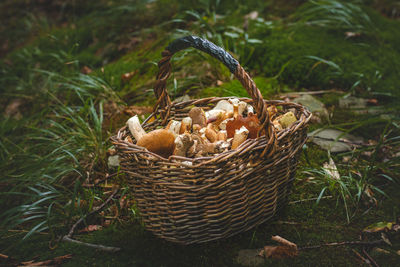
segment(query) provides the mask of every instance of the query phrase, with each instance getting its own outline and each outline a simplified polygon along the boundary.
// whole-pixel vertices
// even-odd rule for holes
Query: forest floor
[[[128,1],[53,1],[5,0],[0,5],[0,57],[1,116],[0,125],[0,169],[3,173],[0,183],[0,266],[42,266],[46,265],[83,266],[396,266],[400,260],[400,89],[400,15],[396,10],[396,1],[364,4],[359,1],[235,1],[234,5],[229,1]],[[310,138],[302,149],[289,205],[270,220],[246,232],[224,239],[203,244],[183,246],[162,240],[145,230],[129,190],[119,169],[108,163],[114,152],[110,139],[131,115],[139,114],[142,119],[150,114],[156,101],[152,89],[162,51],[171,40],[190,34],[204,37],[229,51],[251,75],[265,98],[300,102],[314,113],[308,131],[323,130],[329,135]],[[175,54],[172,60],[173,72],[167,84],[171,98],[201,98],[215,96],[249,96],[221,62],[192,49]],[[74,238],[88,243],[121,248],[119,252],[109,252],[69,242],[60,242],[60,238],[68,233],[75,222],[103,203],[117,187],[118,192],[104,209],[87,218],[75,231]],[[257,256],[264,246],[278,245],[270,238],[276,234],[298,245],[298,256],[280,259]]]

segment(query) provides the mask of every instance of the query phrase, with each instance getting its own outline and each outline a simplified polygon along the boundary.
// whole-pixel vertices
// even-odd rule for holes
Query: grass
[[[100,0],[78,3],[74,1],[34,4],[28,1],[6,1],[1,4],[2,24],[0,31],[10,45],[2,45],[0,66],[1,106],[8,114],[2,114],[0,122],[0,167],[3,175],[0,181],[1,247],[9,247],[0,253],[14,255],[22,262],[40,253],[39,259],[49,259],[54,253],[48,249],[47,242],[65,234],[72,223],[103,201],[113,183],[123,180],[120,174],[108,179],[107,175],[119,172],[107,166],[110,145],[109,138],[122,125],[116,125],[111,114],[120,112],[127,105],[151,106],[155,101],[152,91],[160,53],[171,39],[188,34],[196,34],[207,38],[231,52],[251,74],[265,98],[275,98],[278,93],[303,90],[340,89],[352,95],[378,99],[389,118],[359,114],[349,123],[350,111],[337,108],[339,96],[324,95],[323,99],[332,117],[310,127],[317,129],[326,125],[362,136],[367,140],[375,140],[368,147],[343,154],[329,156],[312,144],[308,144],[299,166],[293,200],[319,198],[318,205],[313,201],[292,205],[278,219],[296,224],[281,225],[277,219],[235,237],[205,245],[182,247],[155,238],[145,231],[133,207],[123,204],[124,195],[131,201],[132,197],[126,190],[103,214],[87,220],[85,225],[111,223],[105,230],[77,237],[90,242],[123,247],[124,251],[116,257],[112,255],[99,255],[93,250],[62,243],[54,251],[58,256],[71,251],[75,256],[65,265],[133,265],[144,266],[165,265],[232,266],[239,249],[263,247],[268,242],[269,236],[278,233],[301,246],[357,238],[361,228],[378,221],[394,221],[398,215],[399,155],[399,111],[395,104],[399,97],[398,82],[400,51],[399,22],[382,16],[367,5],[357,1],[291,1],[233,1],[134,1],[122,0],[109,2]],[[188,94],[193,97],[228,96],[247,96],[246,92],[221,63],[193,49],[177,53],[172,59],[173,73],[168,82],[168,89],[172,98]],[[320,264],[353,265],[359,263],[349,248],[341,248],[307,252],[294,259],[279,261],[268,260],[266,264],[288,266]],[[330,159],[334,160],[340,179],[333,178],[331,169],[320,167]],[[396,261],[393,256],[373,256],[389,265]],[[123,80],[120,75],[133,72],[131,80]],[[259,11],[255,17],[244,19],[251,11]],[[347,31],[355,33],[353,37],[346,36]],[[342,162],[344,157],[351,157],[348,162]],[[322,199],[327,194],[334,199]]]

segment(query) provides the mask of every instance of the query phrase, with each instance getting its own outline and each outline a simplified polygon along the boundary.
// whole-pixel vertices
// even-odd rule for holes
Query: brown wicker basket
[[[189,36],[174,41],[163,51],[154,91],[158,100],[152,114],[142,125],[146,132],[165,125],[171,120],[180,120],[187,116],[191,107],[198,106],[206,110],[212,109],[221,98],[216,97],[172,103],[166,91],[166,81],[171,73],[170,59],[177,51],[191,46],[208,53],[222,61],[242,84],[252,98],[239,98],[254,106],[261,125],[266,131],[266,135],[253,139],[249,139],[237,148],[211,157],[191,158],[172,156],[167,159],[125,140],[130,134],[125,126],[112,139],[120,157],[121,168],[126,174],[141,216],[146,228],[157,236],[167,240],[183,244],[200,243],[227,237],[250,229],[270,219],[278,209],[286,205],[294,177],[300,149],[306,140],[307,125],[311,115],[302,105],[279,101],[265,101],[255,84],[238,62],[221,48],[199,37]],[[298,119],[290,128],[276,132],[271,122],[266,107],[270,105],[275,105],[285,111],[292,109]]]

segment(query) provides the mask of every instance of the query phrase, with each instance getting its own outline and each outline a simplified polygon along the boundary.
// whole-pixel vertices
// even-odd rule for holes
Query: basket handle
[[[273,128],[270,122],[269,114],[261,93],[247,72],[243,68],[238,61],[222,48],[209,41],[196,36],[187,36],[175,40],[168,45],[166,49],[162,53],[162,59],[158,62],[159,71],[156,80],[154,91],[157,101],[153,111],[161,110],[161,116],[165,121],[169,116],[169,107],[172,105],[166,87],[166,82],[171,73],[171,66],[170,59],[178,51],[191,47],[195,48],[207,53],[216,58],[229,68],[229,69],[241,83],[253,100],[253,101],[261,127],[259,133],[264,129],[266,129],[266,136],[273,137]]]

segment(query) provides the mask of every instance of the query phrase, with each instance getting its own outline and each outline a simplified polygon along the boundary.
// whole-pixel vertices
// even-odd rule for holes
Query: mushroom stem
[[[232,149],[235,149],[247,139],[249,132],[249,130],[245,127],[243,126],[239,129],[235,130],[235,132],[232,143]]]
[[[183,134],[178,136],[175,140],[175,146],[174,155],[186,157],[187,155],[188,150],[193,146],[194,142],[190,134],[189,133],[185,133]]]
[[[173,120],[171,120],[168,124],[165,129],[169,130],[170,131],[176,136],[180,134],[181,124],[181,122]]]
[[[190,132],[192,125],[192,119],[190,117],[186,117],[182,119],[181,124],[180,130],[179,133],[182,134],[186,132]]]
[[[142,127],[140,123],[139,119],[137,115],[136,115],[132,117],[126,122],[131,133],[136,140],[137,143],[146,133]]]

